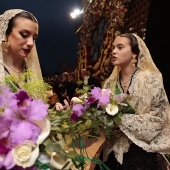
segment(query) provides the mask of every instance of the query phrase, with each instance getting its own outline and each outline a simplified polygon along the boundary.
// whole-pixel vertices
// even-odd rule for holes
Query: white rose
[[[24,168],[33,166],[35,162],[39,155],[39,146],[33,143],[35,142],[28,140],[27,140],[22,144],[18,145],[12,149],[12,153],[14,160],[14,161],[17,165],[22,167]]]

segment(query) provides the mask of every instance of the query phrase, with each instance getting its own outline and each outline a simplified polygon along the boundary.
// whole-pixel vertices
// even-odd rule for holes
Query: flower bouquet
[[[0,128],[0,169],[15,169],[13,170],[22,169],[32,168],[35,162],[39,155],[39,146],[46,138],[50,132],[50,121],[46,117],[48,113],[48,105],[43,102],[42,100],[38,99],[31,98],[28,93],[24,90],[20,90],[17,92],[11,92],[9,88],[0,86],[0,123],[1,121]]]
[[[122,93],[118,94],[112,93],[110,89],[103,89],[95,87],[90,91],[88,91],[78,97],[73,97],[71,101],[72,101],[72,106],[68,109],[62,111],[59,103],[56,107],[57,111],[51,109],[48,116],[51,122],[51,131],[50,138],[51,140],[46,143],[46,150],[54,156],[58,156],[55,160],[53,156],[53,162],[57,162],[59,159],[63,159],[63,167],[70,168],[72,161],[74,168],[80,169],[84,169],[90,166],[87,162],[99,164],[107,169],[103,162],[98,159],[94,159],[95,154],[91,157],[87,151],[89,147],[86,145],[91,145],[95,142],[102,141],[99,146],[100,147],[104,141],[106,141],[111,138],[114,142],[121,137],[121,134],[117,133],[115,124],[121,124],[121,116],[128,111],[129,107],[127,101],[126,103],[127,94]],[[90,148],[91,152],[93,152],[94,148]],[[94,142],[87,142],[92,139]]]

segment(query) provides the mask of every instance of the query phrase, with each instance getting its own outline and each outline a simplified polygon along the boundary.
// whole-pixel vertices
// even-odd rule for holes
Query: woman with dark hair
[[[162,155],[166,154],[170,154],[170,113],[169,102],[164,88],[162,75],[152,60],[150,53],[143,40],[138,35],[130,33],[118,35],[112,45],[112,52],[111,61],[114,66],[113,72],[104,84],[104,88],[109,88],[117,94],[122,93],[122,92],[127,94],[128,98],[127,98],[129,105],[127,109],[127,113],[121,117],[121,123],[115,125],[115,130],[111,137],[109,142],[103,144],[103,149],[99,157],[104,160],[105,164],[112,170],[165,170],[166,166],[160,166],[160,159],[164,160]],[[100,169],[97,165],[94,170]]]
[[[4,12],[0,17],[0,84],[1,90],[0,95],[2,95],[0,105],[1,109],[0,118],[1,122],[0,131],[1,150],[0,155],[0,169],[24,169],[28,167],[30,169],[35,169],[34,164],[39,155],[39,147],[50,133],[50,121],[46,118],[48,106],[47,103],[43,103],[42,100],[47,101],[47,90],[48,85],[43,81],[38,57],[35,44],[35,41],[38,35],[39,28],[37,19],[30,12],[19,9],[12,9]],[[6,94],[3,98],[3,88],[7,91],[15,92],[15,96],[12,92],[10,95],[14,95],[17,102],[13,102],[14,97],[10,99],[13,103],[13,107],[8,108],[8,101],[5,100]],[[17,153],[12,153],[14,148],[19,148],[24,145],[24,154],[20,154],[19,151],[13,151]],[[31,103],[36,98],[38,102],[32,108],[30,103]],[[41,110],[40,106],[46,108]],[[29,145],[28,150],[25,145]],[[15,111],[11,113],[10,109]],[[38,108],[39,101],[41,104]],[[20,136],[16,134],[22,134]],[[18,158],[15,157],[17,154]],[[38,113],[38,116],[35,114]],[[6,103],[2,103],[6,101]]]
[[[27,11],[20,9],[12,9],[4,12],[4,14],[0,15],[0,85],[8,85],[12,91],[16,91],[24,86],[26,82],[31,82],[36,78],[43,81],[42,76],[40,65],[36,48],[35,41],[38,36],[39,28],[38,22],[35,16],[31,13]],[[43,85],[39,89],[34,83],[36,90],[34,90],[34,97],[42,98],[43,96],[45,101],[49,96],[47,90],[50,90],[51,88],[49,85],[47,89],[42,87],[46,83],[40,83]],[[41,93],[37,94],[39,90]],[[44,93],[42,90],[44,89]],[[10,76],[10,81],[9,79]]]
[[[35,41],[38,36],[38,34],[39,28],[37,19],[30,12],[20,9],[11,9],[13,10],[8,10],[3,13],[5,14],[0,15],[0,69],[0,84],[4,83],[5,81],[5,76],[9,75],[13,75],[18,78],[29,68],[31,68],[35,72],[37,76],[42,77],[39,61],[36,49],[35,42]]]

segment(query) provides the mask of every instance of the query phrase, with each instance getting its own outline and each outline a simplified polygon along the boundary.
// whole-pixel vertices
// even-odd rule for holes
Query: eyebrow
[[[30,31],[26,29],[23,29],[20,31],[24,31],[28,33],[32,33]],[[34,36],[38,36],[37,32],[35,35],[34,33]]]
[[[116,45],[116,46],[125,45],[123,43],[119,43],[117,44]]]

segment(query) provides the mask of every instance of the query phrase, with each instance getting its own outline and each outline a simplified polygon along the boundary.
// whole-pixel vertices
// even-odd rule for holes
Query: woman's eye
[[[36,37],[33,37],[34,42],[37,38],[37,35]]]
[[[21,32],[21,36],[24,38],[28,37],[27,36],[27,34],[22,34]]]
[[[118,49],[120,50],[124,47],[121,46],[119,46]]]

